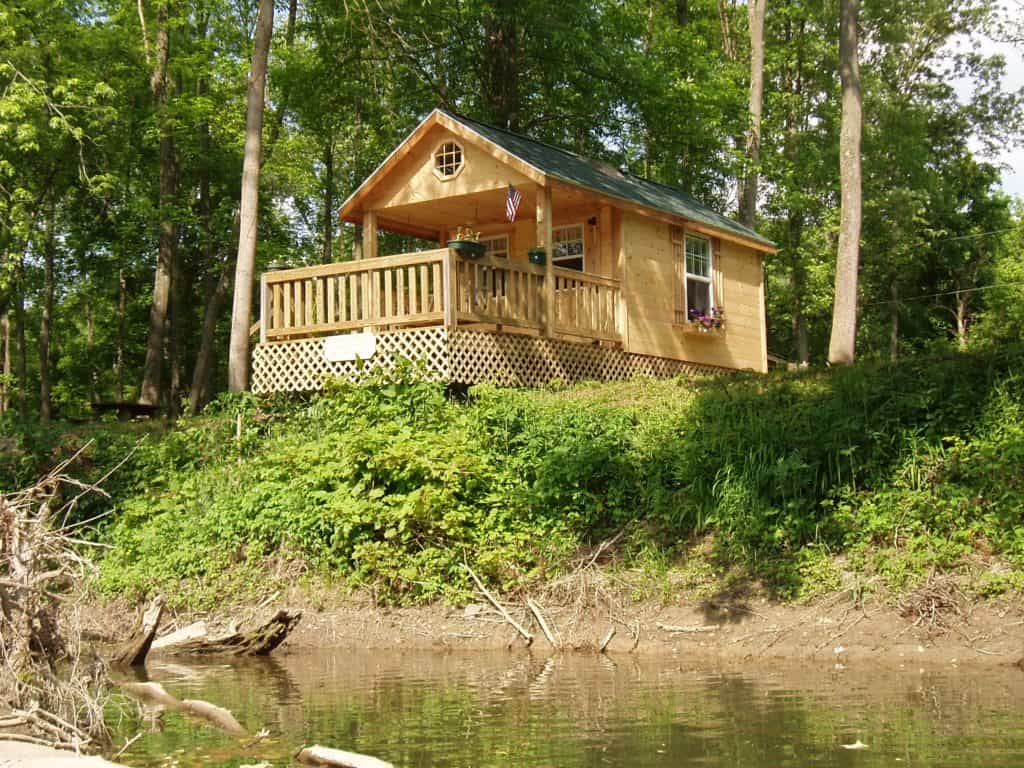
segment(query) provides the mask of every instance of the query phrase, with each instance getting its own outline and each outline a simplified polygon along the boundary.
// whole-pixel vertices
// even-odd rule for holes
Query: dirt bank
[[[910,667],[914,665],[1016,665],[1024,655],[1024,620],[1018,606],[975,605],[969,615],[940,617],[934,623],[916,616],[906,617],[901,610],[882,603],[856,605],[828,598],[809,606],[762,603],[737,605],[700,603],[665,606],[651,603],[636,604],[622,614],[548,606],[542,608],[557,642],[567,650],[594,652],[613,627],[616,632],[606,648],[609,653],[706,656],[724,660],[787,659],[856,665],[867,662]],[[386,609],[365,605],[342,604],[308,612],[286,646],[295,649],[308,647],[446,649],[489,649],[524,646],[525,640],[485,602],[457,608],[442,607]],[[525,609],[515,608],[512,616],[534,634],[533,650],[542,653],[553,648]]]
[[[1019,600],[967,602],[935,587],[928,593],[919,592],[902,598],[853,601],[849,592],[839,592],[806,604],[779,603],[768,598],[624,602],[601,604],[540,599],[540,607],[559,649],[593,654],[614,629],[606,649],[610,654],[681,655],[736,662],[748,660],[783,659],[850,666],[867,663],[909,668],[917,666],[1017,666],[1024,656],[1024,607]],[[485,600],[458,607],[439,605],[415,608],[388,608],[373,606],[372,601],[325,591],[288,589],[260,608],[239,606],[223,619],[243,620],[271,607],[285,605],[304,609],[303,619],[279,653],[306,648],[463,650],[522,649],[526,640]],[[524,603],[508,600],[506,605],[513,618],[534,636],[531,651],[545,654],[554,648]],[[112,615],[124,618],[126,606],[107,605],[96,609],[92,626],[100,638],[111,639]],[[169,613],[162,633],[182,626],[198,616]]]

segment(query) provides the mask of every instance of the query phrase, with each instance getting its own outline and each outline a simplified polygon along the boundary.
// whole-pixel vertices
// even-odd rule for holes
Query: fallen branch
[[[495,608],[511,626],[513,626],[526,641],[528,647],[533,644],[534,636],[524,628],[513,618],[499,601],[490,593],[476,574],[468,564],[464,563],[463,567],[469,574],[483,595]]]
[[[158,595],[143,614],[131,636],[120,645],[111,656],[111,663],[121,666],[144,666],[146,658],[150,650],[164,610],[164,599]]]
[[[671,633],[689,633],[693,634],[700,633],[708,633],[717,631],[721,628],[720,625],[692,625],[686,626],[657,623],[657,629]]]
[[[229,710],[202,700],[182,700],[178,706],[181,711],[194,715],[206,720],[218,728],[232,735],[243,736],[247,734],[245,730]]]
[[[119,684],[122,690],[142,701],[163,708],[183,712],[200,718],[232,735],[243,736],[248,734],[229,710],[202,700],[179,700],[164,689],[162,685],[152,682],[142,683],[124,682]]]
[[[143,736],[143,732],[140,731],[128,740],[126,742],[118,751],[113,754],[112,759],[116,760],[136,742]]]
[[[843,635],[866,618],[867,618],[867,614],[861,614],[848,625],[836,633],[830,636],[815,647],[815,652],[826,646],[831,644],[837,640]]]
[[[370,756],[314,745],[314,746],[301,749],[296,755],[296,759],[300,762],[317,765],[332,766],[340,768],[395,768],[391,764]]]
[[[602,640],[599,647],[599,653],[605,653],[608,646],[615,635],[616,634],[616,630],[614,626],[611,626],[606,634]]]
[[[556,640],[552,631],[549,627],[547,622],[538,604],[529,597],[526,601],[527,606],[535,617],[545,636],[551,645],[557,650],[561,650],[561,643]]]
[[[212,637],[187,633],[188,627],[181,631],[180,639],[173,641],[171,636],[167,636],[153,646],[161,652],[172,655],[268,655],[284,641],[301,619],[302,612],[281,609],[251,630],[244,631],[233,629],[223,636]]]

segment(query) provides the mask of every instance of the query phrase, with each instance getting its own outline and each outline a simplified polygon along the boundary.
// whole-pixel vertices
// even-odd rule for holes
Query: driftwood
[[[599,645],[599,653],[605,653],[611,641],[616,634],[616,630],[614,626],[611,626]]]
[[[194,715],[203,719],[229,734],[244,737],[247,733],[243,726],[238,722],[230,711],[226,709],[202,700],[182,700],[179,707],[181,711]]]
[[[542,630],[549,643],[557,650],[561,650],[561,644],[557,641],[544,616],[539,605],[530,598],[526,598],[526,605],[534,616]]]
[[[70,466],[90,446],[88,442],[74,455],[58,464],[47,476],[21,491],[0,492],[0,701],[12,710],[11,716],[25,718],[26,737],[83,750],[99,747],[110,736],[104,720],[106,673],[103,661],[83,648],[79,610],[59,610],[74,586],[95,570],[84,551],[92,544],[79,538],[82,530],[103,515],[79,522],[72,522],[78,502],[87,494],[106,495],[98,486],[80,482],[66,474]]]
[[[504,607],[486,588],[476,574],[468,564],[464,564],[463,567],[470,575],[484,597],[488,600],[510,625],[514,627],[525,640],[528,646],[532,645],[534,639],[533,635],[524,628],[517,622],[513,618]]]
[[[393,765],[373,757],[315,745],[302,749],[295,757],[300,762],[316,765],[329,766],[340,768],[393,768]]]
[[[302,615],[302,611],[292,611],[281,609],[267,620],[250,630],[244,631],[233,629],[221,636],[211,637],[207,635],[198,636],[194,633],[185,633],[178,642],[168,642],[171,638],[164,638],[158,643],[160,652],[173,655],[268,655],[283,642],[298,623]]]
[[[205,638],[209,632],[206,621],[200,620],[168,634],[154,639],[151,649],[154,653],[159,651],[164,648],[176,645],[188,641]]]
[[[720,625],[689,625],[685,626],[657,623],[657,629],[671,633],[686,633],[690,634],[709,633],[720,630]]]
[[[164,600],[161,596],[157,596],[142,616],[131,636],[120,645],[111,656],[111,663],[123,666],[144,666],[146,658],[150,650],[164,610]]]
[[[123,682],[118,684],[123,691],[145,703],[158,708],[179,711],[201,718],[218,728],[232,735],[243,736],[247,733],[230,711],[203,700],[179,700],[164,689],[162,685],[152,682],[139,683]]]

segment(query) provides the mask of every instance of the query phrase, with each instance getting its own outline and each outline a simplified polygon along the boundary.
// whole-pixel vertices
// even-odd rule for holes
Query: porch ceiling
[[[507,187],[465,195],[432,199],[377,210],[378,225],[380,229],[436,241],[442,228],[464,226],[472,228],[506,221]],[[556,219],[587,206],[594,206],[601,203],[600,198],[585,191],[565,185],[557,185],[553,194],[552,211]],[[537,187],[531,185],[518,188],[523,197],[516,220],[534,220],[536,215]]]
[[[507,188],[459,196],[434,199],[377,210],[379,228],[385,230],[417,236],[429,231],[437,237],[442,227],[468,226],[473,227],[506,220]],[[517,219],[533,219],[535,215],[536,193],[533,188],[519,190],[523,196]]]

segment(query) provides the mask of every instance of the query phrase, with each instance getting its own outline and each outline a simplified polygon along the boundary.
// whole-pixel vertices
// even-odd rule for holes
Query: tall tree
[[[43,290],[41,300],[40,324],[38,341],[40,396],[40,419],[45,422],[50,421],[52,415],[50,366],[51,360],[51,350],[50,346],[53,315],[54,289],[54,266],[56,246],[56,202],[52,191],[48,196],[46,212],[44,241],[43,246],[44,268]]]
[[[228,368],[230,391],[243,391],[248,387],[249,371],[249,329],[251,321],[253,284],[258,228],[259,184],[262,144],[266,73],[273,28],[274,0],[260,0],[259,14],[254,39],[247,98],[246,136],[243,166],[238,256],[236,264]]]
[[[139,395],[139,403],[155,405],[159,402],[172,277],[177,256],[178,227],[171,209],[177,192],[177,163],[173,130],[168,108],[169,86],[168,68],[170,56],[170,0],[160,0],[157,7],[157,23],[155,61],[150,82],[159,125],[159,243],[150,316],[143,377]],[[143,26],[143,44],[148,53],[148,40]]]
[[[761,143],[761,131],[764,85],[765,27],[766,0],[748,0],[748,8],[750,52],[749,120],[745,140],[745,150],[746,172],[740,187],[739,214],[740,221],[751,228],[755,225],[760,169]]]
[[[842,118],[840,134],[840,185],[841,205],[832,326],[828,358],[830,364],[848,364],[854,360],[857,322],[857,295],[862,206],[861,151],[862,115],[862,99],[858,58],[858,0],[840,0],[840,74],[842,94]]]

